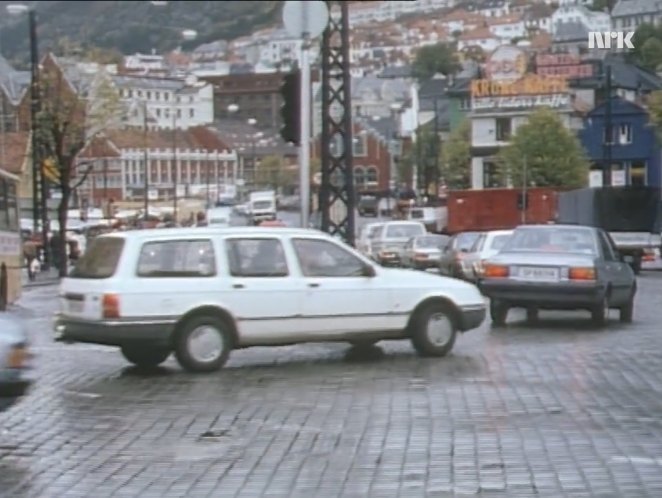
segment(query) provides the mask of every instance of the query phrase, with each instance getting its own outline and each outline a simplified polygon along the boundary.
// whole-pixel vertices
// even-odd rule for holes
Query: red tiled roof
[[[171,149],[175,143],[179,149],[199,149],[211,151],[218,150],[230,150],[230,147],[214,131],[202,126],[190,128],[186,130],[177,130],[176,133],[171,130],[150,130],[145,134],[140,130],[114,130],[106,133],[109,141],[118,149],[143,149],[146,142],[150,149]]]
[[[487,27],[481,27],[462,34],[459,38],[460,40],[465,41],[477,40],[490,39],[496,38],[494,34]]]
[[[0,140],[0,147],[4,147],[4,154],[0,151],[0,168],[12,174],[20,176],[23,171],[23,166],[27,157],[30,152],[30,134],[27,132],[18,132],[14,133],[5,133]],[[4,145],[2,142],[4,139]]]

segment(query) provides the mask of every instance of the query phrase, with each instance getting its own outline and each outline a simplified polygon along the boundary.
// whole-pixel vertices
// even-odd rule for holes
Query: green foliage
[[[615,4],[615,0],[593,0],[591,6],[589,6],[590,10],[602,12],[606,11],[611,12]]]
[[[662,44],[662,26],[656,26],[649,24],[642,24],[637,29],[632,39],[634,47],[629,54],[630,60],[650,70],[656,70],[658,66],[662,63],[662,56],[661,52]]]
[[[61,55],[61,50],[54,50],[63,33],[67,33],[71,43],[76,43],[85,51],[92,46],[119,51],[125,54],[148,53],[153,49],[160,52],[174,49],[181,44],[185,49],[216,40],[227,40],[246,35],[279,21],[283,2],[247,0],[241,2],[171,1],[164,7],[153,6],[149,1],[97,1],[82,2],[58,1],[45,1],[35,2],[38,13],[40,51],[45,52],[51,50]],[[29,44],[25,22],[7,19],[7,24],[2,26],[3,53],[11,59],[15,55],[27,64],[29,57]],[[198,38],[191,42],[183,42],[180,35],[183,29],[195,29],[198,33]]]
[[[647,105],[651,123],[655,128],[659,140],[662,142],[662,91],[655,91],[650,94],[647,98]]]
[[[501,150],[498,157],[498,163],[503,182],[510,182],[517,187],[521,187],[525,180],[527,184],[542,187],[583,187],[587,182],[589,166],[583,150],[576,136],[566,128],[557,114],[551,109],[543,108],[531,114],[527,123],[520,126],[510,144]]]
[[[471,187],[471,124],[469,120],[465,119],[456,129],[452,131],[447,141],[442,148],[442,176],[445,180],[446,185],[451,189],[467,189]]]
[[[439,73],[447,76],[455,73],[460,70],[461,66],[458,60],[454,47],[446,43],[438,43],[438,44],[421,47],[417,52],[413,65],[413,75],[420,81],[425,81],[430,79]]]
[[[256,174],[256,183],[260,185],[270,186],[276,189],[280,189],[297,183],[298,171],[292,167],[287,167],[281,156],[266,156],[258,163]]]
[[[649,38],[642,46],[640,50],[641,64],[648,69],[655,71],[662,65],[662,40],[655,38]]]

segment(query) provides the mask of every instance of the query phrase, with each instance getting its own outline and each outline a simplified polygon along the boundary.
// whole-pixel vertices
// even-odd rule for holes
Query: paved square
[[[506,329],[491,330],[489,325],[460,337],[451,356],[441,359],[420,359],[407,342],[384,342],[368,356],[359,356],[342,344],[249,349],[233,353],[228,367],[215,374],[199,376],[183,373],[171,358],[162,370],[146,376],[128,366],[117,350],[85,345],[68,346],[51,342],[50,317],[55,307],[53,286],[30,289],[17,312],[28,320],[37,356],[37,386],[21,404],[0,416],[0,496],[71,497],[140,496],[407,497],[425,496],[662,497],[662,337],[659,308],[662,291],[662,272],[641,275],[634,324],[623,327],[614,316],[607,330],[592,330],[585,314],[543,313],[540,325],[527,326],[515,315]]]

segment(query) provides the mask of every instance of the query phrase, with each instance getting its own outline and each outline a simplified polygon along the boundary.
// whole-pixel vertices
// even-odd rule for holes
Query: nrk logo
[[[632,43],[632,38],[635,32],[629,32],[625,33],[621,32],[588,32],[588,49],[609,49],[613,48],[622,49],[634,49],[634,45]],[[613,46],[612,40],[616,40],[615,46]]]

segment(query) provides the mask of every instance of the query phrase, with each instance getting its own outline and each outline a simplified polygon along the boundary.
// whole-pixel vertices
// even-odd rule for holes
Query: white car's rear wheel
[[[232,337],[230,326],[220,318],[212,316],[198,316],[184,322],[178,331],[175,343],[175,356],[182,367],[186,370],[193,372],[211,372],[220,369],[226,362],[232,348]]]
[[[448,304],[440,303],[432,303],[418,311],[414,317],[412,323],[413,328],[411,335],[412,344],[418,353],[423,356],[427,356],[442,357],[452,350],[457,334],[457,327],[454,318],[453,311]]]

